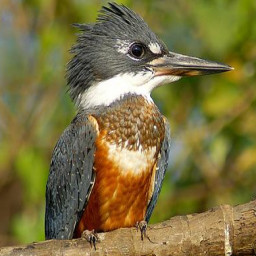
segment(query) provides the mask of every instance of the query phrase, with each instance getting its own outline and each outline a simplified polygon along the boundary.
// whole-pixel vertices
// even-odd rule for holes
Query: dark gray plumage
[[[60,138],[54,150],[51,163],[50,172],[48,179],[46,191],[46,203],[45,226],[45,233],[46,239],[72,239],[75,227],[82,214],[94,182],[93,161],[94,157],[96,132],[95,128],[88,118],[88,116],[84,114],[79,114],[72,122],[68,128],[64,132]]]
[[[164,177],[168,166],[168,162],[170,150],[170,144],[171,140],[170,133],[170,128],[169,124],[167,120],[165,120],[165,135],[160,152],[159,158],[157,162],[157,167],[155,180],[155,184],[152,197],[148,205],[145,218],[146,221],[149,222],[151,216],[159,196],[161,190]]]

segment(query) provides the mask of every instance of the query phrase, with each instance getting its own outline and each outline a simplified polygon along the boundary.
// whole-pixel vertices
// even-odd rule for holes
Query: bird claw
[[[147,239],[148,237],[146,233],[147,227],[147,223],[144,219],[143,221],[136,222],[136,228],[138,232],[140,229],[141,235],[141,240],[143,240],[145,236]]]
[[[99,240],[98,234],[93,230],[92,231],[86,230],[82,233],[82,237],[86,239],[90,244],[91,248],[93,246],[96,251],[96,242],[100,241]]]

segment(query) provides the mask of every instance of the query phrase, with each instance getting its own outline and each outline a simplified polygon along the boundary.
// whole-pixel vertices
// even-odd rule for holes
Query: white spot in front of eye
[[[151,42],[148,46],[151,52],[155,54],[160,54],[161,52],[161,48],[159,44],[157,43],[155,43]]]
[[[130,42],[123,40],[119,40],[117,39],[116,47],[118,52],[125,54],[127,54],[129,50],[130,44]]]

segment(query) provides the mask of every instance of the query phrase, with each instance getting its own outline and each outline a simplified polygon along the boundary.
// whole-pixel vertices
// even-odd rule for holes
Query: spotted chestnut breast
[[[96,142],[96,148],[94,166],[93,168],[96,173],[95,183],[85,210],[79,223],[76,229],[76,236],[80,236],[84,229],[100,231],[106,231],[115,229],[121,227],[129,227],[134,226],[136,222],[144,219],[148,203],[150,201],[153,191],[155,179],[156,164],[162,143],[164,139],[165,129],[163,118],[158,109],[153,102],[148,100],[141,96],[130,95],[115,103],[100,113],[91,115],[97,120],[99,133]]]

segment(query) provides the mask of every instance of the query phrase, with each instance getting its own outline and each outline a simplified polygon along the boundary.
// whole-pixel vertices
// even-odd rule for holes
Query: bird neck
[[[78,95],[76,103],[80,109],[86,109],[95,107],[100,106],[109,106],[113,103],[123,99],[127,95],[134,95],[143,96],[148,102],[153,102],[150,95],[152,88],[147,87],[146,83],[150,78],[151,74],[147,74],[144,76],[139,74],[135,75],[130,73],[126,73],[128,74],[117,75],[109,79],[98,82],[94,82],[90,87],[83,92]]]

